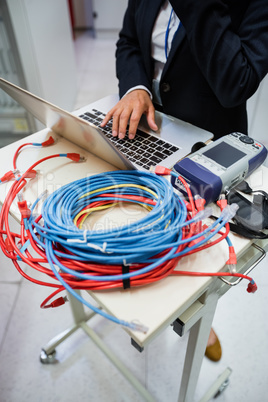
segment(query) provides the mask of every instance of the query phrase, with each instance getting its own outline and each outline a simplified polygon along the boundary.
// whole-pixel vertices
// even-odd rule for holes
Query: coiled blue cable
[[[58,270],[82,280],[107,281],[126,280],[150,271],[169,260],[183,255],[207,242],[219,230],[225,225],[226,221],[220,218],[208,229],[191,237],[190,241],[206,235],[205,239],[192,246],[178,253],[178,246],[188,243],[189,239],[182,240],[182,228],[192,222],[187,219],[187,211],[184,201],[174,193],[172,185],[165,179],[149,172],[133,171],[113,171],[84,178],[65,185],[46,198],[42,206],[42,223],[36,222],[33,212],[39,199],[32,205],[32,213],[27,226],[35,242],[45,250],[49,264],[55,275],[64,287],[75,297],[94,311],[122,325],[126,325],[133,328],[133,323],[125,323],[93,306],[78,295],[63,279]],[[118,195],[124,195],[124,199],[153,207],[146,216],[137,221],[118,228],[98,230],[86,230],[80,229],[73,223],[76,215],[91,203],[103,201],[123,201]],[[90,275],[68,268],[61,263],[60,259],[73,260],[110,265],[145,264],[145,267],[129,273],[117,275]],[[144,199],[144,203],[138,200],[133,200],[130,196],[139,196]],[[164,250],[164,255],[159,258],[153,258]],[[61,248],[53,247],[57,244],[61,244]],[[149,200],[156,204],[151,206]],[[215,232],[211,231],[219,225]],[[107,197],[107,193],[112,195]]]

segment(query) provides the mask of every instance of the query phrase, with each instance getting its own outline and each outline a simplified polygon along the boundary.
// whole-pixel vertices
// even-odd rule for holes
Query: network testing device
[[[266,160],[267,150],[265,146],[259,142],[248,136],[238,132],[234,132],[219,139],[191,154],[174,165],[174,170],[185,179],[194,195],[199,195],[206,200],[207,204],[218,199],[219,195],[227,191],[241,182]],[[185,192],[184,188],[179,178],[172,177],[172,186],[184,194]]]

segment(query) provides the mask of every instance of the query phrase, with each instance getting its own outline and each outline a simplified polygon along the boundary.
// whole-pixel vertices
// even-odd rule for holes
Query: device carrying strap
[[[261,190],[252,190],[246,181],[244,181],[226,194],[228,204],[237,203],[239,208],[233,220],[235,222],[230,224],[230,230],[244,237],[251,239],[264,239],[268,238],[268,235],[261,230],[268,228],[268,194]],[[253,195],[253,202],[244,197],[240,192]]]
[[[240,224],[229,222],[229,226],[231,231],[243,237],[250,239],[266,239],[268,238],[268,234],[266,234],[261,231],[254,231],[247,228]],[[215,216],[211,216],[212,219],[219,219]]]
[[[242,226],[241,224],[229,223],[230,229],[233,232],[246,238],[251,239],[266,239],[268,238],[268,234],[266,234],[261,231],[253,231]]]

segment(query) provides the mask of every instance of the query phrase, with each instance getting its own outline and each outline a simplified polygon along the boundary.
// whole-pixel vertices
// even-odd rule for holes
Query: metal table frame
[[[217,278],[213,278],[208,287],[190,306],[185,306],[185,309],[175,321],[168,323],[172,325],[175,332],[182,336],[189,330],[189,335],[178,401],[181,402],[193,402],[194,395],[199,375],[209,334],[219,298],[227,292],[231,286],[235,286],[240,280],[231,282],[221,281]],[[78,329],[82,328],[84,331],[121,373],[135,388],[146,401],[155,401],[149,392],[123,364],[120,360],[106,345],[102,340],[87,323],[96,313],[86,314],[82,304],[70,295],[70,304],[74,321],[74,325],[55,337],[42,348],[40,358],[41,362],[46,364],[55,362],[56,358],[56,347],[62,343]],[[243,273],[249,273],[258,263],[264,259],[268,245],[268,240],[259,240],[248,248],[238,260],[237,271]],[[200,402],[205,402],[216,396],[224,390],[228,384],[231,369],[228,367],[215,381],[211,388],[209,389]],[[136,343],[136,341],[131,343],[140,351],[143,351],[143,346]]]

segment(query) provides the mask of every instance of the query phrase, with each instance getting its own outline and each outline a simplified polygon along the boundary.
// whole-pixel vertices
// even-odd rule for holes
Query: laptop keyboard
[[[161,163],[166,158],[179,150],[179,148],[163,140],[153,136],[138,129],[134,139],[130,140],[127,135],[123,140],[112,136],[112,122],[110,122],[104,127],[100,127],[100,124],[104,118],[105,114],[95,109],[90,112],[86,112],[79,117],[97,126],[102,132],[113,144],[118,149],[125,155],[127,159],[139,166],[149,170],[150,167]]]

